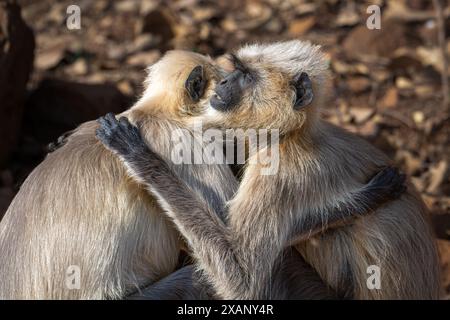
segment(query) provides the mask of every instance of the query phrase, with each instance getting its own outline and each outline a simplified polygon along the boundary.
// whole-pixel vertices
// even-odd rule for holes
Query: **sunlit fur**
[[[321,215],[325,227],[327,223],[327,209],[360,187],[381,167],[390,164],[389,159],[380,151],[361,139],[320,119],[318,110],[325,105],[330,86],[326,59],[318,47],[306,42],[290,41],[266,45],[249,45],[238,51],[237,57],[259,74],[259,81],[249,94],[244,96],[239,106],[230,112],[207,112],[205,118],[216,126],[248,128],[279,128],[282,133],[280,144],[280,162],[278,174],[270,176],[260,175],[260,166],[256,161],[248,163],[237,194],[229,204],[230,232],[238,237],[234,243],[240,243],[238,250],[244,261],[253,261],[255,265],[249,264],[249,279],[259,277],[268,271],[280,249],[288,242],[292,241],[289,234],[292,225],[305,221],[312,215]],[[297,248],[328,284],[343,295],[360,299],[422,299],[438,298],[440,293],[438,256],[424,205],[414,190],[413,186],[409,184],[407,193],[397,200],[383,206],[371,215],[358,219],[350,225],[330,231],[313,239],[297,243]],[[220,261],[205,261],[205,257],[212,257],[199,252],[198,258],[203,268],[215,276],[210,279],[222,296],[230,298],[255,298],[262,289],[263,283],[254,283],[255,288],[244,288],[243,283],[217,279],[222,275],[227,278],[225,271],[221,272]],[[289,82],[299,72],[307,72],[313,83],[315,98],[312,104],[299,111],[292,109],[294,90],[290,89]],[[368,290],[366,283],[369,275],[366,268],[371,265],[378,265],[381,271],[381,290]]]
[[[95,138],[96,122],[92,121],[80,126],[69,138],[65,145],[51,154],[34,170],[23,184],[0,224],[0,299],[48,299],[77,298],[88,299],[121,298],[127,293],[161,278],[174,270],[182,244],[179,234],[162,213],[161,207],[142,187],[131,179],[122,164]],[[155,150],[168,160],[174,142],[170,138],[175,129],[184,128],[190,117],[204,110],[220,72],[212,65],[210,59],[194,53],[171,51],[150,69],[145,93],[135,106],[123,113],[135,123],[140,123],[144,135]],[[226,200],[230,199],[237,187],[235,179],[226,165],[202,165],[172,165],[188,184],[208,201],[215,200],[218,207],[222,207]],[[197,104],[190,101],[184,85],[190,71],[197,65],[202,65],[209,80],[205,95]],[[65,283],[67,267],[74,265],[81,267],[81,289],[67,290]]]

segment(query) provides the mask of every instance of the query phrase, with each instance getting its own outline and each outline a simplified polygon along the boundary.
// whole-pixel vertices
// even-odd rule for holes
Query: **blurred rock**
[[[34,48],[35,44],[33,34],[31,30],[24,22],[21,16],[21,11],[19,6],[11,1],[1,1],[0,6],[0,102],[0,165],[9,157],[11,152],[17,143],[23,112],[26,89],[26,85],[33,66]]]
[[[30,95],[26,102],[25,121],[27,132],[38,139],[41,142],[47,143],[55,139],[64,132],[74,129],[79,124],[96,118],[109,112],[117,113],[121,112],[130,106],[130,98],[122,94],[120,90],[115,86],[110,84],[86,84],[71,82],[60,80],[46,79],[40,83],[39,87]]]

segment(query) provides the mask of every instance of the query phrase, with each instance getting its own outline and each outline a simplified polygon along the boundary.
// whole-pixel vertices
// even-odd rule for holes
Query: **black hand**
[[[397,168],[391,167],[386,167],[375,175],[368,183],[368,188],[373,192],[378,193],[378,196],[386,200],[392,200],[396,199],[402,195],[407,189],[405,184],[406,176],[400,173]]]
[[[145,141],[143,139],[138,128],[130,123],[127,118],[123,117],[118,120],[116,118],[112,113],[108,113],[107,115],[98,119],[100,126],[96,131],[97,138],[109,149],[121,155],[126,156],[140,148],[146,147]]]

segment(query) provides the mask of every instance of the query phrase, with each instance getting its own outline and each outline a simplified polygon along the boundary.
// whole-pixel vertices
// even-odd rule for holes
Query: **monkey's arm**
[[[126,299],[131,300],[208,300],[212,298],[208,292],[208,288],[205,283],[200,282],[199,277],[196,275],[194,265],[185,266],[169,275],[161,280],[146,287],[133,294],[127,296]]]
[[[282,259],[278,259],[278,262],[273,271],[272,286],[273,297],[277,299],[308,300],[338,299],[338,295],[331,288],[327,287],[317,273],[303,258],[295,248],[289,247],[284,251]],[[189,265],[181,268],[157,282],[145,287],[134,293],[127,296],[126,299],[131,300],[209,300],[215,298],[211,287],[205,281],[201,281],[201,276],[196,271],[194,265]]]
[[[199,264],[209,277],[217,294],[225,298],[257,298],[257,292],[251,292],[248,276],[246,265],[235,252],[231,239],[229,231],[213,210],[170,169],[164,160],[147,146],[142,138],[138,129],[130,124],[126,118],[121,118],[118,122],[113,114],[109,114],[99,119],[100,127],[96,133],[97,137],[111,150],[121,158],[131,175],[146,186],[157,198],[163,208],[167,209],[166,214],[170,216],[193,250],[193,253]],[[269,279],[264,279],[266,284]]]
[[[142,182],[158,199],[178,228],[188,241],[199,264],[208,276],[215,290],[219,296],[230,299],[274,298],[271,278],[275,262],[285,247],[295,223],[291,215],[270,212],[278,204],[267,200],[256,206],[245,198],[239,203],[240,194],[237,195],[238,203],[230,208],[236,216],[246,216],[239,226],[233,226],[232,230],[228,229],[206,202],[185,184],[168,166],[163,159],[146,145],[137,128],[133,126],[124,118],[117,121],[112,114],[100,119],[101,126],[97,133],[97,137],[123,160],[129,171],[137,180]],[[264,194],[264,183],[251,183],[254,192]]]
[[[406,176],[399,173],[398,169],[393,167],[385,167],[373,177],[363,186],[359,189],[347,195],[338,201],[334,201],[331,206],[326,206],[317,210],[316,212],[305,215],[297,222],[293,232],[293,238],[292,243],[302,241],[328,229],[343,226],[354,218],[370,214],[384,204],[401,196],[406,190],[405,182]]]

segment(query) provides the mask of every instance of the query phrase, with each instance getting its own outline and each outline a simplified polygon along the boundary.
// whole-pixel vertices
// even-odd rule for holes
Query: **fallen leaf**
[[[420,169],[422,166],[422,162],[420,158],[416,156],[415,156],[410,152],[406,150],[399,150],[396,154],[395,160],[400,163],[401,163],[407,174],[411,176],[416,174]]]
[[[35,66],[39,69],[46,70],[51,68],[55,66],[61,61],[64,56],[64,50],[61,48],[56,48],[51,50],[50,50],[37,54],[35,61]]]
[[[430,179],[430,184],[428,185],[427,192],[432,194],[438,192],[439,187],[447,176],[448,163],[444,160],[441,160],[440,162],[432,166],[429,171],[431,176]]]
[[[419,125],[423,123],[425,119],[425,116],[423,112],[421,111],[415,111],[414,113],[413,111],[412,117],[416,125]]]
[[[353,107],[351,108],[350,109],[350,113],[353,117],[354,121],[358,124],[360,124],[366,122],[374,113],[375,112],[374,109],[369,108],[357,107]]]
[[[371,82],[368,78],[361,76],[357,76],[351,78],[347,80],[347,84],[351,91],[355,93],[361,93],[368,90],[371,86]]]
[[[394,87],[392,87],[388,89],[385,94],[381,100],[380,105],[383,108],[393,108],[397,105],[398,101],[398,92],[396,88]]]
[[[405,77],[398,77],[395,83],[397,88],[400,89],[411,89],[413,88],[413,84],[411,80]]]
[[[315,25],[316,21],[314,16],[309,16],[307,17],[295,20],[290,23],[288,33],[292,36],[296,37],[304,35],[306,33]]]
[[[126,63],[133,66],[149,66],[156,62],[159,59],[161,54],[160,54],[159,50],[150,50],[152,51],[138,53],[127,58]]]
[[[437,71],[442,72],[443,70],[443,64],[442,55],[439,47],[427,48],[422,46],[417,48],[416,53],[417,51],[417,55],[421,60],[423,65],[425,66],[430,65],[434,67]]]
[[[69,74],[73,74],[78,76],[85,75],[88,73],[88,67],[87,63],[85,59],[78,59],[71,65],[65,68],[65,72]]]
[[[353,2],[341,9],[336,19],[335,25],[339,27],[349,26],[353,26],[357,24],[360,20],[360,15],[357,11],[355,6]]]

